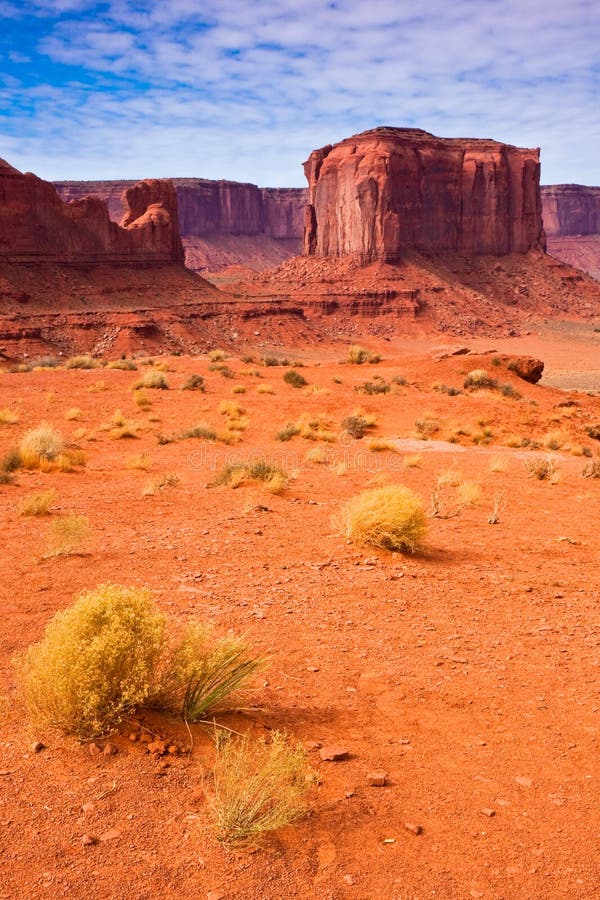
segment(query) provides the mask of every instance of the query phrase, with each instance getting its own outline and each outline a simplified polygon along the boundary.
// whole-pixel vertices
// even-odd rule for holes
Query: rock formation
[[[556,185],[542,186],[541,191],[544,227],[547,237],[582,235],[600,234],[600,187],[594,187],[571,184],[566,185]]]
[[[572,184],[543,186],[541,189],[544,225],[548,238],[548,252],[559,259],[585,271],[600,281],[600,187],[592,187]]]
[[[172,179],[177,194],[180,228],[186,255],[186,264],[195,271],[217,270],[232,264],[250,265],[260,269],[276,264],[300,251],[303,231],[304,213],[307,197],[307,189],[297,188],[284,189],[260,188],[253,184],[192,178]],[[124,192],[133,185],[132,181],[101,182],[56,182],[55,186],[63,199],[77,199],[85,195],[92,195],[103,199],[108,205],[111,217],[116,221],[121,219],[125,212],[121,199]]]
[[[174,187],[167,181],[152,180],[139,182],[125,192],[126,213],[122,227],[111,221],[107,207],[100,199],[89,197],[63,202],[52,185],[30,173],[24,174],[0,159],[0,262],[49,262],[65,264],[147,266],[183,262],[183,250],[179,234],[177,203]]]
[[[438,138],[422,130],[381,127],[314,151],[303,166],[309,185],[309,201],[305,215],[304,254],[320,256],[352,256],[364,265],[375,260],[397,264],[406,249],[435,253],[457,252],[469,255],[522,253],[545,248],[539,187],[539,150],[518,148],[491,140]]]

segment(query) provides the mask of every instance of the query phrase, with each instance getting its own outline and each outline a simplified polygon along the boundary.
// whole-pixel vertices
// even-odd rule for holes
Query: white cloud
[[[5,131],[12,135],[0,152],[47,177],[107,177],[166,174],[232,178],[276,185],[303,185],[300,162],[316,147],[378,124],[414,125],[445,136],[484,136],[543,149],[543,180],[600,183],[597,155],[600,72],[597,49],[600,43],[600,28],[596,0],[518,0],[431,0],[424,8],[406,0],[381,0],[376,4],[319,0],[203,0],[112,0],[102,14],[82,15],[97,8],[93,0],[32,0],[21,5],[21,15],[44,16],[49,27],[37,50],[47,59],[86,70],[94,88],[74,81],[62,86],[8,87],[4,95]]]

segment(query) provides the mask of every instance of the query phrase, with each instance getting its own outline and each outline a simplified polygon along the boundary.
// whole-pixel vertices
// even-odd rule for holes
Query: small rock
[[[99,840],[102,842],[107,842],[118,839],[121,835],[121,831],[115,827],[114,827],[101,834]]]
[[[353,791],[347,791],[345,794],[345,798],[348,799],[349,799],[355,796],[355,792]]]
[[[482,814],[490,818],[495,816],[495,810],[491,808],[482,808],[481,811]]]
[[[224,900],[225,896],[221,891],[209,891],[207,894],[207,900]]]
[[[387,775],[388,773],[383,770],[375,770],[375,771],[368,773],[366,777],[367,782],[370,786],[377,787],[382,787],[386,785],[387,781]]]
[[[423,830],[422,826],[414,823],[406,822],[404,825],[405,829],[418,836],[422,834]]]
[[[94,846],[97,842],[97,838],[88,834],[84,834],[82,838],[82,844],[85,846]]]
[[[118,754],[118,748],[114,743],[107,742],[104,746],[103,751],[104,756],[110,756]]]
[[[306,749],[310,752],[318,750],[322,747],[322,743],[318,741],[306,741],[305,744]]]
[[[46,749],[46,745],[42,742],[38,741],[33,744],[31,749],[33,753],[39,753],[45,749]]]
[[[90,801],[85,803],[82,806],[82,811],[86,814],[92,813],[95,809],[96,808],[94,803]]]
[[[90,743],[88,747],[88,753],[92,756],[99,756],[102,752],[102,748],[98,744],[94,743]]]
[[[349,751],[344,745],[333,745],[320,748],[319,755],[323,761],[338,761],[346,759],[349,755]]]
[[[128,737],[131,742],[135,742],[138,740],[139,736],[137,732],[131,732]]]
[[[533,782],[531,778],[523,776],[515,776],[515,782],[520,785],[524,787],[529,788],[532,786]]]
[[[384,844],[393,844],[395,843],[395,839],[393,838],[385,838],[383,841]]]
[[[148,744],[147,748],[147,752],[158,755],[164,755],[167,751],[166,745],[164,741],[160,740],[155,740]]]
[[[320,671],[319,667],[315,666],[308,666],[306,670],[307,671],[309,672],[316,673]]]
[[[344,881],[348,884],[350,885],[354,885],[355,883],[353,876],[351,874],[347,874],[343,876]]]

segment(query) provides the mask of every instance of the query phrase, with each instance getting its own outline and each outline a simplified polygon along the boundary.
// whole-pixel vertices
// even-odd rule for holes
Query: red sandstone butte
[[[126,215],[122,227],[111,221],[107,207],[99,198],[85,197],[64,204],[51,184],[30,173],[24,174],[0,159],[0,261],[17,262],[46,262],[71,264],[160,265],[167,263],[183,264],[183,250],[179,233],[177,204],[174,186],[167,181],[152,180],[140,182],[125,192]]]
[[[548,252],[559,259],[586,272],[600,280],[600,187],[567,184],[542,186],[541,190],[543,210],[544,227],[548,237]]]
[[[353,256],[363,264],[377,260],[395,264],[401,260],[404,248],[433,253],[446,252],[497,256],[545,249],[539,182],[539,149],[524,149],[485,139],[441,139],[419,129],[380,127],[314,151],[303,165],[309,185],[309,203],[305,216],[304,254],[320,256]]]

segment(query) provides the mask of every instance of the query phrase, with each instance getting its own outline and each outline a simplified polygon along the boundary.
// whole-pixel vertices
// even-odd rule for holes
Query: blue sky
[[[402,0],[277,0],[105,0],[0,0],[0,155],[21,170],[30,170],[47,179],[84,179],[178,176],[225,178],[275,186],[304,186],[301,164],[312,149],[380,124],[420,127],[442,136],[490,137],[522,146],[542,146],[542,182],[600,183],[600,0],[429,0],[425,3]]]

